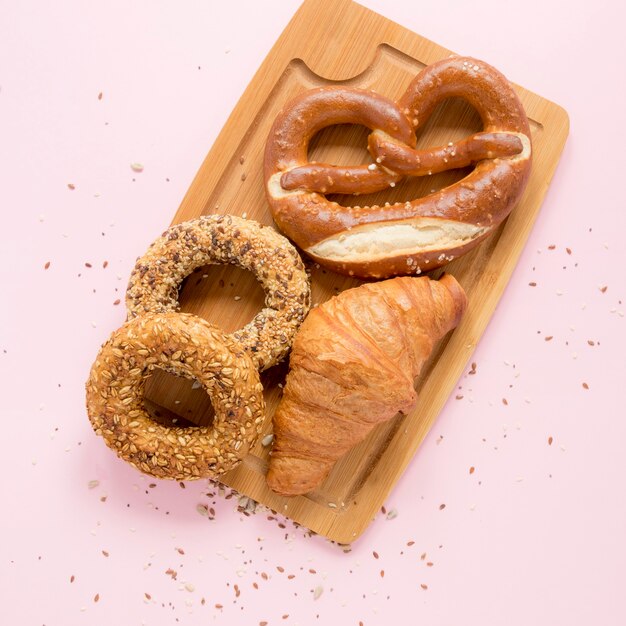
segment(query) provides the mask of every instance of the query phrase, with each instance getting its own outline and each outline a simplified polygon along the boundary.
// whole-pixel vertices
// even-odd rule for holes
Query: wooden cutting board
[[[352,542],[363,532],[416,452],[461,375],[504,290],[537,215],[568,134],[568,116],[562,108],[522,88],[516,87],[531,122],[533,145],[533,171],[523,199],[503,225],[474,251],[448,265],[445,270],[455,276],[466,290],[471,305],[460,326],[438,346],[417,383],[420,401],[413,412],[376,428],[368,438],[342,459],[319,489],[308,495],[289,499],[277,496],[265,486],[269,449],[261,444],[262,436],[272,432],[272,416],[280,398],[287,364],[272,368],[262,376],[267,404],[267,416],[259,442],[239,467],[222,477],[223,483],[322,535],[342,543]],[[210,213],[227,213],[250,218],[269,225],[273,223],[265,197],[262,171],[263,149],[273,120],[284,104],[301,91],[331,83],[370,89],[396,100],[421,68],[447,56],[451,52],[349,0],[306,0],[279,38],[238,103],[202,165],[172,222],[176,223]],[[264,293],[251,275],[234,267],[211,266],[190,275],[180,292],[182,309],[199,315],[231,332],[249,322],[263,305]],[[149,380],[146,403],[158,420],[207,424],[213,411],[204,391],[192,389],[190,382],[159,372]],[[323,130],[313,141],[310,152],[311,160],[343,164],[368,162],[366,128],[342,125]],[[481,128],[477,113],[461,100],[450,100],[437,110],[420,136],[419,146],[441,145],[467,136]],[[356,198],[341,197],[341,203],[368,204],[409,200],[452,183],[468,173],[464,169],[427,177],[410,179],[387,191]],[[359,282],[310,265],[314,303],[320,303],[344,289],[356,286]],[[484,60],[498,67],[498,58]]]

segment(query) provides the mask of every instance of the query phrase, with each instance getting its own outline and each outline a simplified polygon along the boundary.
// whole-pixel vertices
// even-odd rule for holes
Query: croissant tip
[[[332,464],[319,461],[300,459],[293,457],[279,457],[273,456],[266,478],[267,483],[270,489],[279,495],[291,497],[308,493],[314,490],[323,480],[331,469]]]
[[[444,273],[440,278],[438,282],[446,288],[451,295],[455,306],[455,319],[454,326],[456,326],[460,321],[467,307],[468,303],[467,296],[463,288],[457,280],[450,274]]]

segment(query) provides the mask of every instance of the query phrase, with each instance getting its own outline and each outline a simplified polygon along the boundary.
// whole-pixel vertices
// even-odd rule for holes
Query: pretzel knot
[[[531,162],[531,142],[528,121],[520,101],[505,77],[486,63],[467,57],[453,57],[428,66],[415,77],[397,103],[371,91],[336,87],[315,88],[296,97],[277,115],[264,151],[266,192],[274,219],[281,230],[314,260],[338,272],[367,278],[419,273],[433,269],[471,250],[501,223],[520,199],[529,177]],[[439,191],[411,201],[379,206],[345,207],[326,198],[325,194],[365,194],[392,187],[405,176],[428,175],[475,164],[474,169],[465,178]],[[327,126],[347,123],[363,125],[371,129],[367,144],[373,163],[348,167],[308,162],[308,144],[316,133]],[[439,103],[451,97],[462,97],[476,109],[482,120],[483,131],[446,146],[416,150],[416,131],[421,129]]]

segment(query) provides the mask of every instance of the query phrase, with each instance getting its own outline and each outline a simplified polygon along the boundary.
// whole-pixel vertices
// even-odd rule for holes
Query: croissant
[[[365,285],[344,292],[312,310],[299,329],[294,342],[283,397],[274,416],[274,443],[267,476],[268,487],[279,494],[289,496],[307,493],[320,484],[338,459],[357,443],[364,439],[376,425],[411,409],[417,400],[414,382],[435,343],[458,324],[467,304],[466,294],[453,276],[446,275],[438,281],[427,278],[403,277]]]

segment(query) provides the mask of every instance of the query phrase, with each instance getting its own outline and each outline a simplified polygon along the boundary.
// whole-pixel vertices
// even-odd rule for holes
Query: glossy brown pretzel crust
[[[531,162],[531,144],[528,120],[518,97],[504,76],[486,63],[469,57],[451,57],[427,67],[415,77],[397,104],[372,92],[340,87],[319,88],[303,93],[285,107],[275,120],[266,145],[265,164],[266,192],[273,216],[280,229],[312,258],[338,272],[364,277],[382,277],[400,274],[417,274],[437,267],[470,250],[489,234],[509,213],[519,200],[529,177]],[[476,162],[475,170],[455,184],[420,199],[386,206],[346,207],[326,199],[324,193],[369,193],[394,184],[404,175],[425,175],[463,166]],[[326,164],[309,164],[307,155],[309,140],[323,127],[341,123],[362,124],[372,129],[368,144],[374,163],[355,167],[336,167]],[[414,131],[423,126],[439,103],[450,97],[463,97],[479,112],[484,131],[454,145],[416,151]]]

